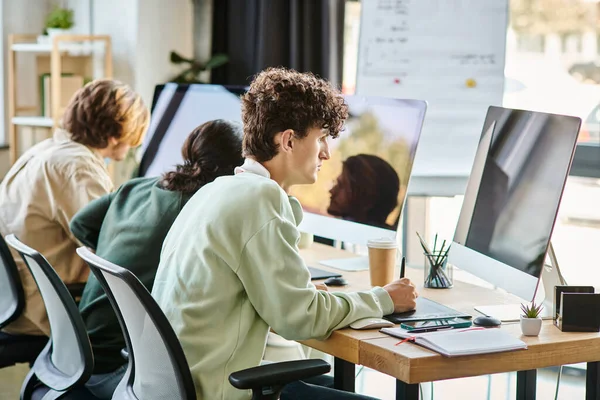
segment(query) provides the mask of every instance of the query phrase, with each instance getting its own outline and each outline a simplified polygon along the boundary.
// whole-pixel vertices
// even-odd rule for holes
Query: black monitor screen
[[[245,88],[203,84],[181,84],[170,83],[163,85],[158,85],[155,90],[152,106],[152,116],[148,132],[142,145],[143,154],[138,175],[148,177],[160,176],[182,162],[181,148],[185,140],[191,131],[205,122],[216,119],[224,119],[241,122],[240,95],[245,92]]]
[[[540,275],[554,225],[564,187],[569,171],[577,140],[580,123],[580,118],[536,112],[490,107],[483,128],[484,135],[494,123],[491,141],[482,139],[478,152],[487,152],[487,157],[477,157],[471,177],[480,177],[479,185],[469,182],[454,241],[536,277]]]

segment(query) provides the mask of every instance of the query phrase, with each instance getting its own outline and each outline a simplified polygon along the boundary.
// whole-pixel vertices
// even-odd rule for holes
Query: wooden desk
[[[588,363],[586,386],[586,399],[600,400],[600,333],[563,333],[549,321],[544,321],[539,337],[525,337],[521,335],[519,323],[504,324],[501,328],[525,341],[528,346],[527,350],[483,355],[448,358],[422,347],[408,343],[396,346],[399,340],[374,330],[358,331],[350,329],[335,331],[327,341],[307,340],[303,344],[335,356],[334,368],[336,388],[354,391],[354,364],[360,364],[397,378],[397,399],[418,400],[418,384],[423,382],[517,371],[517,399],[535,400],[536,369],[545,367],[584,362]],[[467,313],[479,315],[472,307],[477,304],[514,304],[522,301],[517,297],[504,293],[457,281],[452,289],[447,290],[425,289],[421,287],[423,280],[422,269],[407,268],[407,275],[417,286],[420,295]],[[350,253],[314,243],[311,248],[300,251],[308,265],[329,269],[319,264],[319,260],[354,256]],[[368,271],[342,273],[349,282],[349,286],[342,288],[330,288],[331,291],[352,291],[370,289]]]

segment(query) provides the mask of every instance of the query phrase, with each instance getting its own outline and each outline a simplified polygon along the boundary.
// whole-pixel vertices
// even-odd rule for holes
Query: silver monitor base
[[[545,320],[554,318],[553,314],[554,302],[554,286],[566,285],[566,281],[561,273],[552,244],[550,243],[547,256],[551,264],[544,263],[540,279],[543,285],[544,291],[544,296],[542,299],[539,290],[540,286],[539,281],[534,297],[538,305],[540,303],[544,306],[540,317]],[[508,304],[506,305],[498,305],[474,306],[475,310],[487,316],[491,316],[501,320],[503,322],[514,322],[519,321],[522,313],[520,309],[520,304]]]

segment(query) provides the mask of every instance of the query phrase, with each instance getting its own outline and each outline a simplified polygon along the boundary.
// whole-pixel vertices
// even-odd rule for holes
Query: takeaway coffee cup
[[[370,281],[372,286],[383,286],[393,281],[397,255],[397,244],[395,239],[390,238],[371,239],[367,243],[369,258]]]

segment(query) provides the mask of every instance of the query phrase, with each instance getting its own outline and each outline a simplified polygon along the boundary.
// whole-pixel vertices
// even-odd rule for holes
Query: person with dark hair
[[[160,178],[136,178],[124,184],[115,192],[92,202],[77,213],[73,219],[70,226],[75,237],[101,257],[133,272],[148,289],[152,290],[163,241],[171,225],[188,200],[203,186],[221,176],[233,174],[233,169],[241,163],[242,125],[223,120],[214,120],[203,124],[190,133],[182,147],[183,164],[176,166],[174,170],[166,173]],[[86,385],[85,394],[74,392],[65,398],[91,398],[90,394],[101,399],[109,399],[126,370],[126,364],[119,352],[125,347],[125,341],[116,316],[107,297],[95,276],[91,275],[85,287],[79,307],[91,341],[95,362],[93,375]]]
[[[310,274],[298,250],[299,232],[296,226],[302,221],[302,209],[298,201],[287,194],[294,185],[315,183],[322,163],[330,158],[328,138],[337,137],[348,114],[343,95],[327,82],[311,74],[280,68],[271,68],[257,74],[242,100],[242,118],[244,125],[243,153],[246,159],[234,176],[221,178],[199,190],[180,213],[165,240],[152,294],[175,330],[190,366],[198,399],[250,400],[250,391],[236,390],[228,381],[228,376],[235,371],[260,365],[270,327],[287,340],[321,339],[359,319],[412,310],[416,307],[416,290],[407,278],[363,292],[335,293],[317,289],[311,282]],[[280,399],[363,399],[367,397],[303,382],[295,382],[285,387]]]
[[[335,184],[330,191],[331,199],[327,212],[332,215],[343,219],[388,229],[397,229],[386,222],[387,218],[397,205],[400,186],[400,180],[397,173],[388,162],[375,155],[360,154],[347,158],[343,163],[342,171]]]
[[[123,160],[130,148],[141,144],[149,122],[149,111],[139,95],[128,86],[118,81],[105,79],[90,82],[74,94],[62,116],[61,127],[55,130],[53,137],[40,142],[25,152],[10,169],[0,185],[0,231],[1,235],[14,234],[23,242],[43,254],[66,284],[86,282],[90,270],[75,251],[79,244],[68,228],[74,214],[91,201],[113,191],[113,186],[104,159]],[[20,256],[12,249],[13,255],[18,266],[25,295],[25,308],[21,316],[0,332],[0,341],[4,334],[50,335],[50,329],[43,301],[33,277],[25,266]]]

